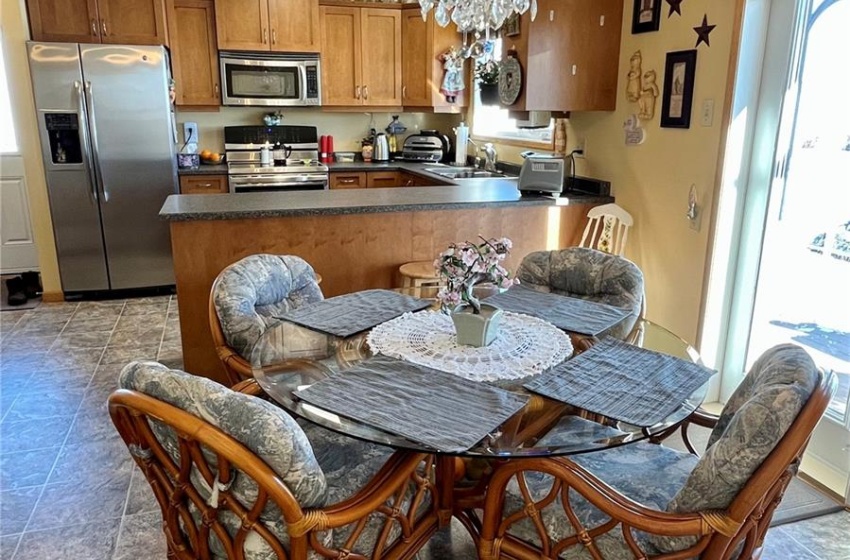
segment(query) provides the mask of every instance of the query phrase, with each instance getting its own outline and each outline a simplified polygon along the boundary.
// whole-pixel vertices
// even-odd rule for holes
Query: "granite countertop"
[[[612,202],[614,198],[585,195],[562,196],[558,199],[542,196],[521,196],[516,186],[516,179],[488,178],[484,179],[465,179],[460,186],[440,186],[330,190],[206,195],[169,195],[159,215],[169,221],[245,219],[328,215],[445,210],[510,206],[564,206],[568,205]]]
[[[228,171],[228,168],[226,164],[201,164],[197,169],[178,169],[178,176],[185,175],[226,175]]]

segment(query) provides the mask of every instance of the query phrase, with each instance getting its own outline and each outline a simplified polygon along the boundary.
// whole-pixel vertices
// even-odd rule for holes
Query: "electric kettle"
[[[379,133],[375,136],[372,160],[376,162],[384,162],[389,161],[390,152],[387,137],[385,133]]]

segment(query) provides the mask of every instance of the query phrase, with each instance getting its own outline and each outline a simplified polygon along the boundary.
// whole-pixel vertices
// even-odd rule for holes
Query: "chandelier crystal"
[[[419,0],[423,18],[426,19],[429,11],[434,10],[435,21],[442,27],[446,27],[452,22],[456,24],[460,32],[486,33],[500,29],[508,17],[514,13],[523,14],[529,11],[533,22],[537,12],[537,0]]]

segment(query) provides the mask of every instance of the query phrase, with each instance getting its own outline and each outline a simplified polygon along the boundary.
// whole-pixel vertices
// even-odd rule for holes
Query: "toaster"
[[[518,188],[521,193],[540,193],[553,194],[557,198],[562,191],[565,174],[565,159],[540,155],[527,155],[521,168],[518,183]]]

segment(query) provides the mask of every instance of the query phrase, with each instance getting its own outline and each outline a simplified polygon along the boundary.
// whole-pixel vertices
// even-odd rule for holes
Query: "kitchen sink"
[[[455,179],[488,178],[492,178],[507,177],[502,173],[482,170],[474,167],[433,167],[431,168],[425,168],[424,171],[436,174],[446,178]]]

